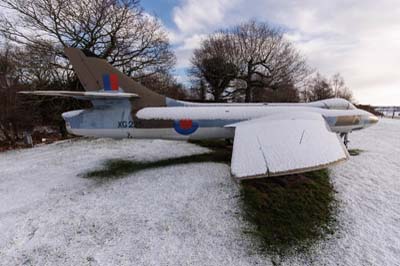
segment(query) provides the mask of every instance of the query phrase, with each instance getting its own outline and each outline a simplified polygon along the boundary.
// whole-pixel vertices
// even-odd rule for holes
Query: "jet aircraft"
[[[196,103],[171,99],[148,89],[109,64],[106,60],[100,59],[91,53],[75,48],[65,48],[65,52],[84,88],[85,92],[67,91],[26,91],[21,93],[27,94],[68,97],[91,101],[93,107],[89,109],[70,111],[62,114],[67,130],[72,134],[82,136],[118,138],[141,138],[187,140],[212,139],[233,139],[233,149],[231,163],[231,174],[238,179],[268,177],[298,173],[325,168],[348,159],[349,155],[347,150],[348,134],[353,131],[363,129],[377,123],[377,117],[370,113],[359,109],[346,100],[337,98],[307,103]]]

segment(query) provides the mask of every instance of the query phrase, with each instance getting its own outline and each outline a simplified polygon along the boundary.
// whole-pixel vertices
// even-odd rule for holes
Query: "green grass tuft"
[[[363,152],[365,152],[363,150],[359,149],[349,149],[348,151],[351,156],[357,156],[361,154]]]
[[[262,179],[247,180],[242,182],[242,195],[245,218],[255,226],[254,230],[249,232],[260,240],[262,250],[271,255],[275,255],[281,257],[295,253],[306,253],[315,243],[326,238],[334,233],[337,226],[336,218],[337,208],[337,202],[335,198],[335,191],[329,179],[329,172],[326,170],[322,170],[299,175],[295,175]]]

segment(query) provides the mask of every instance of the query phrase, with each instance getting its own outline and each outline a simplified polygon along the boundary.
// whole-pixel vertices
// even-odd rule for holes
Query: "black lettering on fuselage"
[[[134,126],[134,125],[133,121],[127,121],[123,120],[125,121],[118,121],[118,128],[133,128]]]

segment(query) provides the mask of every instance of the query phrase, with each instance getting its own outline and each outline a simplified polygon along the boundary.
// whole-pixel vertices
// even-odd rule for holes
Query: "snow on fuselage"
[[[338,133],[346,133],[365,128],[377,122],[377,118],[370,113],[356,108],[347,101],[340,99],[332,99],[312,103],[292,104],[201,104],[181,102],[175,107],[150,107],[139,110],[132,118],[130,104],[103,108],[96,108],[85,110],[68,112],[63,114],[69,132],[76,135],[117,138],[147,138],[170,139],[199,139],[234,138],[234,129],[226,126],[242,121],[284,113],[289,111],[293,113],[312,112],[321,114],[325,119],[331,131]]]

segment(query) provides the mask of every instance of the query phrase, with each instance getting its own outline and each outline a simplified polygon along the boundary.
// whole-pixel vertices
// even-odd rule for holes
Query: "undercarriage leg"
[[[339,135],[343,138],[343,142],[346,147],[347,148],[348,148],[348,144],[350,141],[348,139],[348,133],[341,133],[341,135]]]

